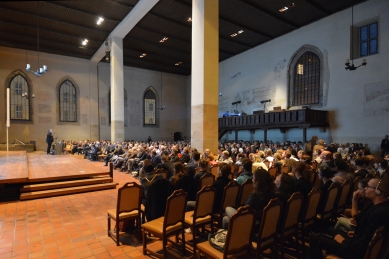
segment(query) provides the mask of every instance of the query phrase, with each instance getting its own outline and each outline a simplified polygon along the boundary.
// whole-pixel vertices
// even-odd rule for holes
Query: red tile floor
[[[125,233],[121,239],[123,245],[119,246],[107,235],[107,209],[115,208],[117,199],[117,189],[85,193],[24,201],[6,202],[0,203],[0,259],[19,258],[44,258],[48,259],[61,258],[150,258],[142,255],[142,242],[139,233],[129,234]],[[136,180],[130,175],[114,171],[114,182],[118,183],[118,188],[127,182]],[[158,250],[162,248],[161,241],[151,243],[151,247]],[[171,258],[183,258],[173,251]],[[192,240],[191,234],[186,234],[186,240]],[[88,163],[99,163],[103,166],[101,162],[84,161]],[[187,249],[187,256],[191,255],[190,250]]]

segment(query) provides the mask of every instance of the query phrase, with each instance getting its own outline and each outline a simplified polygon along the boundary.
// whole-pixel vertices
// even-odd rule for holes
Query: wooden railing
[[[327,117],[327,111],[307,109],[301,109],[299,110],[290,110],[256,114],[251,115],[247,115],[236,117],[229,117],[219,118],[218,124],[219,130],[233,130],[256,129],[285,128],[293,128],[326,127],[328,126]]]

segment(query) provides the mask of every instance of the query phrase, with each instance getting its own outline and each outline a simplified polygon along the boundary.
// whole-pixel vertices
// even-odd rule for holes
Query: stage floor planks
[[[109,167],[103,166],[103,163],[93,162],[76,155],[47,155],[46,152],[38,151],[31,153],[27,153],[24,151],[14,151],[10,152],[0,151],[0,184],[5,183],[14,183],[43,182],[61,180],[83,178],[93,176],[105,175],[109,174]]]
[[[14,183],[27,182],[28,180],[27,156],[26,151],[0,151],[0,184],[7,183]]]
[[[92,162],[86,159],[82,159],[81,156],[71,155],[48,155],[44,152],[36,152],[32,153],[27,153],[28,161],[29,182],[34,182],[80,178],[91,176],[106,175],[109,173],[109,168],[102,165],[102,163]]]

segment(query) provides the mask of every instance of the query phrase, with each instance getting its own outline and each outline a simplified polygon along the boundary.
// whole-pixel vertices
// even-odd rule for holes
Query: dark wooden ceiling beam
[[[311,0],[304,0],[306,3],[312,6],[317,9],[323,13],[327,16],[333,14],[329,11],[324,9],[322,6]]]
[[[59,32],[47,29],[43,29],[41,26],[39,29],[40,32],[46,32],[56,34],[56,35],[70,37],[78,39],[84,39],[77,36],[62,32],[60,34]],[[5,23],[7,24],[20,26],[26,29],[28,28],[36,30],[37,28],[37,27],[31,24],[27,25],[14,22],[13,23],[6,21],[0,21],[0,23]],[[88,41],[91,42],[95,42],[99,44],[101,43],[101,40],[88,38]],[[53,42],[55,42],[54,40]]]
[[[299,25],[289,21],[282,17],[275,15],[272,13],[263,8],[257,4],[255,4],[246,0],[238,0],[241,2],[245,3],[245,4],[250,6],[271,17],[275,19],[280,21],[281,22],[290,26],[294,29],[300,28],[300,26]]]
[[[42,42],[59,44],[60,45],[73,48],[78,48],[85,49],[89,51],[93,52],[97,51],[97,48],[89,48],[84,46],[78,45],[71,45],[61,42],[50,40],[42,39],[40,36],[39,40],[40,44]],[[21,35],[11,33],[7,32],[1,32],[3,35],[6,34],[11,36],[10,40],[14,39],[16,37],[21,37]],[[31,37],[23,35],[22,37],[28,39],[35,41],[38,39],[35,37]],[[30,46],[30,44],[23,44],[26,46]],[[48,45],[50,45],[49,43]],[[33,49],[32,47],[31,49]]]
[[[40,19],[42,19],[42,18],[54,21],[61,23],[67,24],[85,29],[100,33],[103,33],[108,35],[111,32],[105,30],[92,27],[88,26],[86,26],[69,22],[67,22],[53,18],[54,17],[46,17],[48,16],[42,17],[41,15]],[[32,12],[30,12],[20,11],[20,10],[8,7],[1,6],[0,9],[2,9],[15,12],[26,15],[30,15],[36,17],[36,13]]]
[[[270,35],[263,32],[258,31],[258,30],[251,26],[244,25],[238,22],[232,20],[219,14],[219,19],[221,19],[227,22],[235,25],[245,30],[248,30],[258,35],[265,37],[269,39],[272,39],[275,38]],[[239,42],[227,37],[219,35],[219,37],[223,38],[223,39],[231,42],[235,44],[238,44],[242,46],[251,48],[255,46],[253,46]],[[192,5],[189,3],[182,0],[175,0],[175,2],[179,3],[191,9],[192,9]],[[237,54],[230,53],[223,51],[224,52],[227,54],[231,55],[235,55]]]
[[[235,21],[223,16],[219,15],[219,18],[227,22],[235,25],[243,29],[243,30],[247,30],[252,32],[263,37],[265,37],[269,39],[274,39],[274,37],[264,32],[260,31],[259,31],[254,27],[246,25],[243,24]]]
[[[87,14],[98,17],[101,16],[103,15],[95,13],[82,9],[72,6],[64,4],[62,3],[64,2],[52,1],[44,1],[49,4],[63,7],[69,9],[73,10]],[[117,20],[109,17],[106,16],[108,15],[104,15],[103,19],[119,23],[121,22],[121,20]]]
[[[143,26],[136,25],[136,28],[139,28],[146,31],[161,35],[161,39],[166,36],[170,39],[174,39],[182,41],[188,44],[191,44],[191,41],[185,40],[187,39],[180,38],[176,36],[175,36],[172,34],[167,34],[159,32],[159,31],[148,28],[147,28]]]

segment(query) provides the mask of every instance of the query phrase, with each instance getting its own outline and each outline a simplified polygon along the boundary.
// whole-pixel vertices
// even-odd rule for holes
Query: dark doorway
[[[182,140],[182,133],[180,132],[175,132],[174,135],[174,141],[178,141]]]

